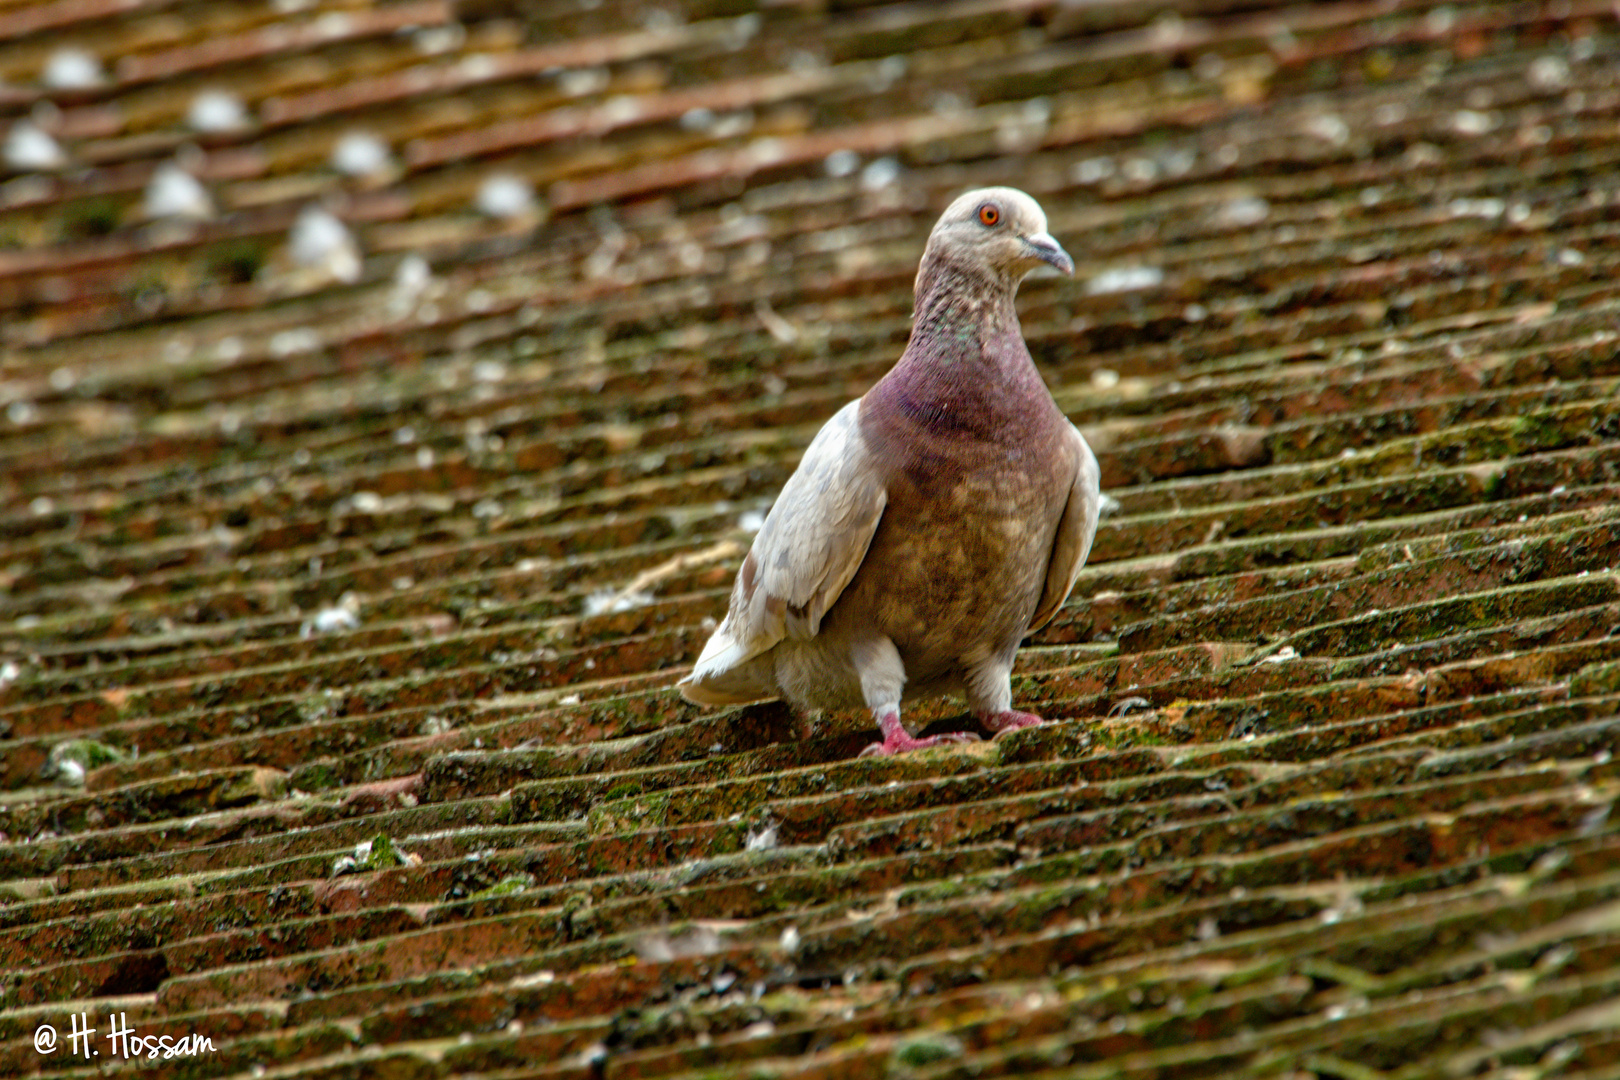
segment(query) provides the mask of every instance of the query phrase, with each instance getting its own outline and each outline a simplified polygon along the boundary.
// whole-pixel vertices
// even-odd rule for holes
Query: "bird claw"
[[[942,745],[982,741],[977,734],[970,732],[949,732],[925,738],[915,738],[901,731],[887,736],[884,741],[871,744],[862,750],[859,756],[891,756],[895,754],[930,748]]]
[[[997,713],[982,715],[977,718],[985,727],[996,733],[995,737],[1014,730],[1042,725],[1046,722],[1041,716],[1012,709]]]

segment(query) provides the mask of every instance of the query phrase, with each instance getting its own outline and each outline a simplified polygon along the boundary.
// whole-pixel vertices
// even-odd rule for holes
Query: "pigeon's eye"
[[[983,226],[992,227],[998,224],[1001,218],[1001,213],[998,207],[993,204],[988,203],[981,206],[978,210],[978,218]]]

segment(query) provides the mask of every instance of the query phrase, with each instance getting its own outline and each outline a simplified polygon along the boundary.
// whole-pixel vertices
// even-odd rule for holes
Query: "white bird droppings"
[[[1221,223],[1230,227],[1242,228],[1255,225],[1265,220],[1271,212],[1271,206],[1266,199],[1256,196],[1240,196],[1230,200],[1221,207],[1219,217]]]
[[[1343,119],[1334,114],[1320,114],[1310,119],[1306,125],[1307,133],[1335,146],[1344,144],[1349,140],[1350,129]]]
[[[585,616],[590,617],[603,614],[612,614],[627,611],[650,604],[655,600],[650,593],[639,591],[624,592],[611,588],[607,588],[591,593],[585,598],[583,611]]]
[[[21,171],[48,171],[63,168],[69,160],[56,139],[29,120],[22,120],[12,125],[4,145],[4,157],[9,167]]]
[[[502,173],[487,177],[480,186],[475,198],[475,206],[479,213],[492,218],[507,219],[524,216],[534,212],[537,205],[534,189],[526,179],[515,175]]]
[[[302,267],[323,269],[339,282],[352,283],[361,278],[362,260],[357,242],[346,226],[334,215],[319,206],[309,206],[301,212],[289,235],[289,245],[293,261]]]
[[[214,203],[202,183],[175,162],[165,162],[156,168],[145,189],[143,205],[147,216],[154,219],[163,218],[204,219],[214,216]]]
[[[82,89],[94,87],[101,84],[105,77],[99,60],[87,51],[73,47],[64,47],[51,54],[42,73],[42,82],[51,89]]]
[[[1164,280],[1163,270],[1154,266],[1138,265],[1108,269],[1094,276],[1086,282],[1086,292],[1090,295],[1101,295],[1141,290],[1159,286]]]
[[[356,629],[360,626],[358,597],[351,592],[344,594],[337,605],[321,609],[311,618],[303,623],[300,629],[300,638],[308,639],[320,634],[340,633]]]
[[[869,191],[876,191],[893,185],[899,177],[901,169],[898,159],[891,156],[877,159],[870,163],[860,173],[860,183],[862,188]]]
[[[333,147],[330,159],[331,166],[337,171],[345,175],[356,177],[371,176],[388,171],[393,163],[392,155],[387,145],[377,136],[368,132],[352,131],[342,136]]]
[[[219,133],[239,130],[248,126],[250,122],[246,109],[241,99],[231,92],[219,89],[204,89],[193,98],[187,113],[187,124],[194,130],[206,133]]]
[[[860,166],[860,157],[856,152],[846,149],[839,149],[828,154],[823,163],[827,175],[834,178],[839,178],[851,175]]]

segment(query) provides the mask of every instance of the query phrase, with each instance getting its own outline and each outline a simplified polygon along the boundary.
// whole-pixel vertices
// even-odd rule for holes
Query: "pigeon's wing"
[[[1069,429],[1076,460],[1076,473],[1056,535],[1041,597],[1028,629],[1037,630],[1053,618],[1068,596],[1089,553],[1095,536],[1101,504],[1100,469],[1094,455],[1080,432],[1071,424]]]
[[[787,637],[809,638],[819,632],[822,619],[856,573],[865,556],[888,499],[874,458],[862,437],[857,418],[859,400],[842,408],[819,432],[767,516],[736,578],[727,615],[703,650],[692,673],[681,685],[688,697],[701,701],[703,681],[720,676],[766,651]]]

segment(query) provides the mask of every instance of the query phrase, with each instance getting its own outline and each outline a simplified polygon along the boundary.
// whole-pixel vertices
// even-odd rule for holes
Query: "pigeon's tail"
[[[696,704],[708,706],[719,706],[746,703],[771,698],[777,696],[773,691],[763,691],[730,693],[713,683],[696,683],[689,677],[678,684],[681,695],[687,700]]]
[[[750,655],[746,648],[731,637],[723,625],[708,641],[690,675],[677,684],[684,698],[695,703],[707,705],[739,704],[778,696],[774,675],[774,665],[767,655]]]

